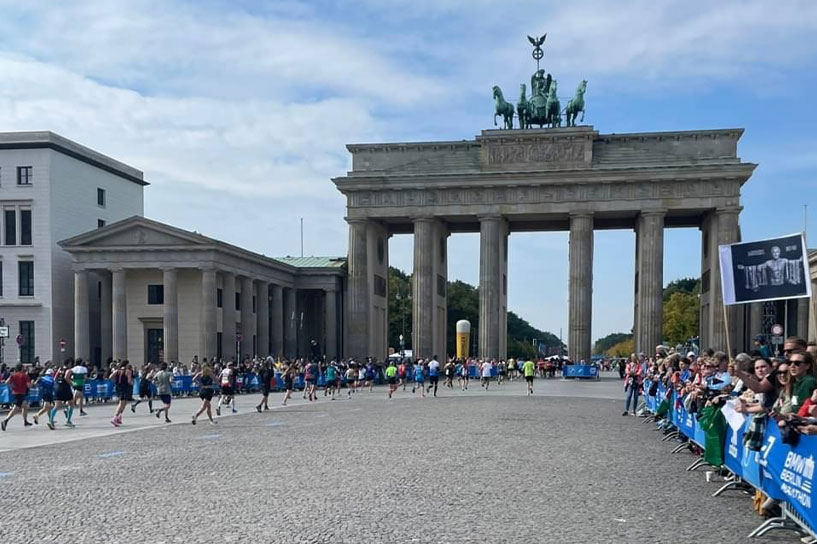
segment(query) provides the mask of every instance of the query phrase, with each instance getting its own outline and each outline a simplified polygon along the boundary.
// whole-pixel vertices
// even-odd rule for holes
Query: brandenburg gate
[[[507,357],[507,243],[510,232],[569,230],[569,304],[568,349],[571,360],[588,360],[591,352],[591,325],[594,229],[633,229],[635,233],[635,297],[633,323],[636,350],[651,354],[662,338],[662,300],[665,227],[698,227],[701,232],[701,347],[727,348],[719,276],[717,245],[739,241],[740,190],[757,165],[740,161],[736,149],[743,129],[730,129],[600,135],[591,125],[562,128],[485,130],[473,140],[407,143],[349,144],[353,170],[332,181],[346,198],[349,244],[345,356],[382,358],[387,354],[388,237],[393,234],[414,233],[412,346],[415,358],[445,355],[446,325],[447,238],[451,233],[480,232],[478,352],[483,359]],[[622,308],[622,331],[630,328],[629,312]]]

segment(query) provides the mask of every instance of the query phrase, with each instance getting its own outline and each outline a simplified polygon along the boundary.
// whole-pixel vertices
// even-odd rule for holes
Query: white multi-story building
[[[136,215],[143,215],[143,189],[146,184],[142,172],[51,132],[12,132],[0,134],[0,264],[0,315],[9,329],[9,338],[5,339],[4,358],[6,362],[32,362],[37,356],[42,362],[74,355],[74,279],[71,256],[57,245],[57,241]],[[65,340],[64,352],[59,346]],[[18,347],[18,335],[23,345]]]

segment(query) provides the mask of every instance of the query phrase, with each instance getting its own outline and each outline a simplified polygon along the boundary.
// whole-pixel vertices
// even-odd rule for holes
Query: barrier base
[[[702,457],[698,459],[687,468],[686,471],[694,471],[701,467],[706,466],[708,466],[714,468],[718,468],[720,467],[715,467],[711,465]]]
[[[712,497],[717,497],[726,491],[732,489],[736,489],[746,494],[751,494],[755,490],[749,484],[745,483],[741,478],[736,477],[733,481],[728,482],[720,488],[714,493],[713,493]]]

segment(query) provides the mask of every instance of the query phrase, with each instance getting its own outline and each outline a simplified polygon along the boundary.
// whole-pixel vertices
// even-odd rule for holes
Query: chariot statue
[[[587,84],[586,79],[581,82],[564,110],[561,109],[561,103],[557,94],[558,84],[551,74],[540,68],[540,61],[543,57],[543,51],[541,47],[546,38],[547,34],[538,37],[527,36],[534,49],[532,55],[538,67],[530,79],[530,97],[526,97],[526,84],[520,84],[520,96],[516,106],[516,115],[518,119],[518,125],[520,129],[528,129],[536,125],[540,128],[548,127],[553,128],[561,126],[563,113],[565,116],[566,126],[575,126],[577,118],[581,112],[580,122],[584,122],[585,107],[584,96]],[[493,86],[493,96],[495,103],[494,125],[497,125],[496,119],[498,115],[503,117],[505,129],[512,129],[514,109],[512,104],[506,102],[499,86]]]

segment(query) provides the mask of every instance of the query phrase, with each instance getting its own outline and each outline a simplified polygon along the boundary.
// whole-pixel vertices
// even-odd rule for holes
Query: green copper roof
[[[319,257],[315,256],[303,257],[288,257],[277,257],[276,260],[277,260],[298,268],[338,268],[343,267],[346,263],[346,257]]]

